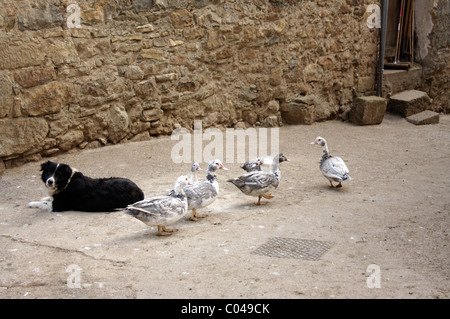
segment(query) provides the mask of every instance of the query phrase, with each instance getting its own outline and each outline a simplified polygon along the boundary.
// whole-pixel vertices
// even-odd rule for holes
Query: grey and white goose
[[[141,200],[126,207],[125,212],[137,219],[150,226],[158,226],[158,236],[167,236],[178,230],[175,228],[167,228],[166,226],[179,220],[187,214],[188,210],[188,203],[184,188],[191,183],[186,175],[181,175],[176,181],[174,190],[169,196],[159,196]]]
[[[202,170],[198,162],[194,162],[191,166],[190,173],[190,180],[191,184],[198,182],[197,171]]]
[[[219,184],[215,172],[219,169],[228,170],[222,163],[219,159],[215,159],[209,163],[207,170],[206,176],[206,180],[202,182],[198,182],[188,186],[184,189],[187,197],[188,203],[188,209],[193,211],[189,219],[196,222],[199,218],[203,218],[207,216],[203,214],[197,214],[197,209],[203,208],[209,205],[215,201],[219,193]]]
[[[250,196],[254,196],[258,197],[257,205],[261,205],[261,198],[272,199],[274,196],[271,195],[271,191],[277,188],[279,184],[281,172],[279,167],[280,163],[289,160],[284,154],[280,153],[273,158],[271,168],[269,172],[263,171],[255,171],[247,173],[237,178],[231,179],[227,181],[235,185],[238,189],[246,195]]]
[[[319,166],[320,170],[324,176],[329,180],[331,187],[334,187],[333,182],[337,182],[339,184],[335,187],[342,187],[342,182],[346,180],[350,180],[352,179],[349,174],[349,170],[346,165],[344,161],[340,157],[336,156],[332,156],[328,148],[327,143],[325,139],[319,136],[311,144],[316,144],[322,146],[322,156],[320,160]]]
[[[197,183],[198,182],[197,171],[202,170],[198,162],[193,162],[191,166],[190,172],[190,176],[189,180],[191,184]],[[173,194],[174,190],[175,189],[167,189],[168,195],[169,195]]]
[[[241,167],[243,169],[248,172],[258,171],[262,171],[262,167],[263,165],[267,165],[271,166],[273,158],[270,156],[259,156],[245,162]],[[284,161],[283,157],[280,157],[280,164],[283,160]]]
[[[247,172],[260,171],[261,171],[261,166],[263,162],[262,161],[260,157],[257,157],[255,158],[247,161],[240,167]]]

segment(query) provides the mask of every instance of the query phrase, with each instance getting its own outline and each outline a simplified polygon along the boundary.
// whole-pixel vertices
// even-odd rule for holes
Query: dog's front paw
[[[39,208],[39,205],[42,203],[37,201],[32,201],[30,202],[29,202],[27,206],[30,208]]]
[[[31,201],[33,202],[29,202],[28,205],[29,208],[37,208],[43,210],[49,211],[49,213],[52,209],[52,203],[47,201]]]

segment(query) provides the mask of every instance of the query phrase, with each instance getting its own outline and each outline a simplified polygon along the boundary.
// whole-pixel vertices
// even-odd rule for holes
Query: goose
[[[258,171],[262,171],[262,166],[265,164],[271,165],[272,163],[272,157],[268,156],[259,156],[257,157],[256,157],[251,160],[246,161],[241,167],[243,169],[248,172]]]
[[[175,228],[167,228],[166,226],[177,221],[187,214],[188,210],[187,200],[184,189],[187,185],[191,184],[187,176],[188,175],[181,175],[176,181],[173,193],[167,196],[159,196],[141,200],[133,204],[127,206],[125,212],[146,224],[150,226],[158,226],[158,236],[167,236],[179,230]]]
[[[202,170],[198,162],[194,162],[191,166],[190,175],[190,179],[191,184],[198,182],[197,171]]]
[[[279,163],[290,160],[287,157],[281,153],[273,157],[271,168],[269,172],[261,171],[255,171],[247,173],[237,178],[227,180],[233,184],[246,195],[251,196],[257,196],[258,198],[257,205],[261,205],[261,198],[272,199],[273,197],[270,192],[274,189],[278,187],[280,180],[280,174]]]
[[[349,170],[346,165],[344,161],[340,157],[336,156],[332,156],[328,149],[327,143],[325,139],[319,136],[311,144],[316,144],[322,146],[322,155],[319,166],[322,173],[325,177],[329,180],[331,187],[334,187],[333,182],[337,182],[339,184],[335,187],[342,187],[342,182],[346,180],[350,180],[352,179],[349,174]]]
[[[261,168],[262,162],[260,157],[259,157],[254,158],[254,159],[246,161],[240,168],[241,168],[247,172],[257,171],[261,171]]]
[[[194,184],[190,185],[185,188],[185,192],[187,197],[188,205],[188,209],[193,211],[189,219],[196,222],[199,218],[203,218],[207,216],[203,214],[197,214],[197,209],[199,209],[207,206],[214,202],[217,197],[219,193],[219,186],[217,178],[214,173],[219,169],[228,170],[222,163],[219,159],[215,159],[210,162],[207,169],[206,180],[202,182],[198,182]]]
[[[193,162],[191,166],[190,172],[190,176],[189,180],[191,184],[197,183],[198,182],[197,171],[202,170],[198,162]],[[174,191],[174,189],[167,189],[168,195],[172,195],[172,194]]]

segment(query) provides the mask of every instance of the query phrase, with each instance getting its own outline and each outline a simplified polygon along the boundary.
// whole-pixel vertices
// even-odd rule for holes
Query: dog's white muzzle
[[[45,184],[47,188],[52,189],[52,190],[56,188],[55,179],[52,177],[51,177],[47,179]]]

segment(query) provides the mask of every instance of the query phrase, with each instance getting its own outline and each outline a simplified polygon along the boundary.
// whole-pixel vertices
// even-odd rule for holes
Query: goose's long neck
[[[273,161],[271,165],[271,173],[276,174],[274,175],[280,176],[279,161],[279,155],[278,155],[273,158]]]
[[[184,188],[181,184],[177,183],[176,182],[174,189],[174,195],[177,197],[183,197],[187,196],[185,194]]]
[[[212,185],[215,189],[218,194],[219,190],[219,184],[217,178],[218,177],[214,174],[216,170],[216,168],[212,167],[208,167],[207,172],[206,181]]]
[[[324,145],[323,144],[322,153],[322,158],[325,158],[323,159],[330,157],[331,155],[327,146],[327,145],[326,141]]]
[[[195,172],[196,171],[191,171],[190,178],[190,182],[192,183],[197,182],[197,176]]]
[[[214,173],[215,171],[216,170],[212,171],[208,169],[207,171],[207,175],[206,178],[208,182],[213,183],[216,181],[217,181],[217,177]]]
[[[212,181],[217,179],[217,178],[215,174],[217,167],[211,164],[210,164],[207,169],[206,175],[207,181],[213,182]]]

